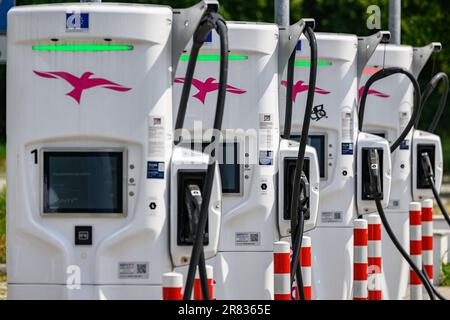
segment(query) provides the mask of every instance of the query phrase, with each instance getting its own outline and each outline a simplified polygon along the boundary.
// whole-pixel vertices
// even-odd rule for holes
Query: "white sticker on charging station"
[[[148,116],[148,157],[165,157],[165,135],[164,118],[161,116]]]
[[[396,199],[392,200],[390,200],[388,205],[388,209],[398,209],[400,206],[400,200]]]
[[[343,212],[339,211],[323,211],[325,212],[321,212],[321,222],[324,223],[342,223],[343,221]]]
[[[119,262],[118,267],[119,275],[119,279],[147,279],[149,276],[149,263],[147,262]]]
[[[353,139],[353,117],[351,112],[347,112],[345,110],[342,114],[341,123],[342,130],[341,137],[342,141],[352,141]]]
[[[259,114],[260,122],[260,128],[263,129],[272,129],[273,127],[273,114],[261,113]]]
[[[235,245],[238,246],[260,246],[261,244],[261,236],[260,232],[236,232],[235,235]]]

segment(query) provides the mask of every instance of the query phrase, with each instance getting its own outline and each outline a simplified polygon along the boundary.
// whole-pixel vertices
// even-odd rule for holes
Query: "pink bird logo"
[[[206,95],[209,93],[214,91],[219,90],[219,84],[215,78],[209,77],[203,82],[200,80],[194,78],[192,81],[192,84],[198,91],[193,97],[197,99],[205,105]],[[228,85],[226,86],[226,91],[230,93],[237,94],[243,94],[247,92],[247,91]],[[185,83],[185,78],[176,78],[174,83]]]
[[[298,81],[293,85],[292,98],[294,103],[296,102],[296,98],[299,93],[306,91],[309,89],[309,85],[304,83],[304,81]],[[326,95],[327,94],[331,93],[330,92],[320,88],[316,87],[315,88],[315,93],[322,94]],[[287,81],[283,80],[282,79],[281,84],[282,86],[287,87]]]
[[[62,79],[69,83],[74,89],[65,95],[72,97],[79,105],[80,103],[82,94],[84,90],[90,89],[95,87],[99,87],[120,92],[126,92],[132,89],[103,78],[91,78],[94,74],[91,72],[87,72],[83,73],[81,77],[77,77],[67,72],[58,71],[54,72],[42,72],[33,70],[34,73],[39,76],[44,78],[55,79]]]
[[[385,98],[389,98],[390,96],[379,91],[375,90],[368,89],[368,95],[374,95],[378,97]],[[364,90],[365,86],[362,86],[358,91],[358,100],[360,100]]]

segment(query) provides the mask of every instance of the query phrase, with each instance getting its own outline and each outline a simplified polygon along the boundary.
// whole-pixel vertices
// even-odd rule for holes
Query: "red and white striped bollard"
[[[425,199],[422,203],[422,214],[421,218],[422,232],[422,258],[423,268],[430,279],[430,283],[433,283],[433,199]]]
[[[381,220],[378,214],[370,214],[368,217],[368,296],[369,300],[382,300],[382,255],[381,232]]]
[[[283,241],[274,242],[274,300],[291,300],[290,270],[290,243]]]
[[[306,300],[312,300],[312,274],[311,251],[311,237],[307,236],[303,236],[302,245],[300,254],[301,258],[301,268],[305,299]]]
[[[354,219],[354,241],[353,282],[353,300],[367,300],[368,298],[367,278],[368,274],[368,229],[368,225],[366,219]]]
[[[199,273],[198,267],[197,269],[194,284],[194,300],[203,300],[203,296],[202,291]],[[213,276],[213,267],[209,265],[206,265],[207,280],[210,299],[212,300],[214,299],[213,292],[213,287],[214,283]]]
[[[418,202],[411,202],[409,206],[410,244],[410,256],[414,263],[420,268],[422,267],[422,241],[421,218],[421,204]],[[412,270],[410,270],[410,300],[422,300],[422,284],[418,275]]]
[[[167,273],[163,274],[162,285],[162,292],[163,300],[182,300],[183,298],[182,290],[183,286],[183,278],[182,274],[173,272],[169,272],[171,273]]]

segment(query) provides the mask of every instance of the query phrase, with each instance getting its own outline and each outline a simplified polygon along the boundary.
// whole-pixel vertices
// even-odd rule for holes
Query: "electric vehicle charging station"
[[[292,236],[290,211],[294,180],[294,175],[299,149],[299,141],[284,138],[284,133],[280,141],[278,159],[278,219],[279,233],[283,241],[291,242],[291,238],[283,239],[283,238]],[[320,178],[318,157],[315,149],[308,144],[305,149],[305,157],[303,169],[309,188],[306,188],[307,196],[307,206],[308,212],[304,222],[304,231],[310,231],[316,227],[319,198],[319,186]],[[280,84],[283,74],[287,71],[286,62],[288,57],[299,48],[299,41],[304,29],[308,24],[313,30],[316,22],[312,19],[306,19],[305,25],[299,29],[294,25],[288,28],[280,27],[280,42],[285,44],[281,46],[280,51],[278,67],[278,78]],[[279,84],[278,91],[279,110],[285,110],[286,100],[286,92]],[[277,113],[284,116],[279,119],[280,126],[283,121],[283,131],[286,121],[292,122],[292,119],[285,119],[286,114]]]
[[[310,144],[316,149],[320,168],[320,198],[319,211],[316,229],[309,233],[315,248],[312,253],[314,266],[313,273],[313,281],[314,295],[319,299],[347,299],[351,298],[353,251],[352,245],[353,223],[358,208],[363,213],[374,212],[374,206],[363,197],[363,193],[358,192],[358,202],[355,198],[356,185],[355,180],[357,167],[355,163],[355,154],[362,154],[366,148],[376,147],[383,150],[383,158],[386,162],[383,168],[384,184],[384,201],[388,200],[390,184],[389,177],[390,165],[387,141],[365,133],[358,135],[356,114],[358,75],[380,41],[388,39],[388,33],[379,33],[373,36],[359,39],[356,35],[316,33],[319,50],[318,73],[317,84],[310,133]],[[309,51],[301,46],[306,39],[302,38],[298,46],[293,94],[294,103],[293,118],[293,138],[300,133],[303,116],[304,99],[300,93],[309,87],[305,82],[305,67],[309,65],[305,58],[309,56]],[[284,112],[282,108],[280,119],[284,119]],[[286,96],[282,92],[281,99]],[[279,128],[283,130],[283,123]]]
[[[273,242],[280,239],[277,220],[277,181],[279,145],[278,81],[279,63],[284,59],[284,66],[290,54],[289,48],[294,49],[298,39],[305,25],[302,20],[289,28],[279,30],[275,24],[240,22],[227,22],[229,41],[229,75],[227,85],[227,97],[223,123],[223,134],[219,150],[221,180],[215,180],[221,182],[221,207],[222,213],[219,230],[215,229],[217,225],[209,215],[209,236],[214,232],[219,235],[216,256],[205,261],[214,267],[215,280],[216,284],[215,295],[218,299],[271,299],[273,295],[272,256]],[[191,153],[195,156],[200,156],[203,148],[209,143],[211,134],[201,125],[212,122],[217,85],[214,61],[219,61],[217,53],[219,44],[216,33],[211,33],[199,54],[193,84],[197,88],[190,102],[190,111],[186,116],[184,128],[189,131],[191,140],[185,139],[185,150],[194,149]],[[171,198],[171,207],[179,210],[172,212],[171,239],[172,250],[176,243],[174,236],[180,228],[180,196]],[[184,83],[185,63],[190,52],[189,46],[180,62],[175,83]],[[180,172],[172,165],[172,194],[184,194],[175,180]],[[176,259],[176,270],[185,274],[187,259]],[[177,112],[177,99],[180,95],[181,86],[174,86],[174,112]],[[310,163],[311,176],[318,175],[318,170],[313,158]],[[182,161],[188,156],[180,154],[179,160],[174,152],[173,163]],[[317,190],[311,203],[318,205]],[[315,157],[315,150],[310,150],[309,156]],[[206,258],[211,257],[205,252]]]
[[[396,139],[405,128],[413,113],[413,87],[409,79],[402,74],[391,76],[373,84],[368,94],[371,98],[367,100],[366,114],[363,127],[365,131],[384,137],[391,143]],[[407,135],[398,149],[392,153],[392,179],[391,194],[388,207],[385,211],[386,215],[393,230],[404,248],[409,247],[409,203],[414,200],[424,200],[412,196],[419,190],[422,196],[430,197],[431,190],[423,188],[423,183],[419,185],[415,179],[417,170],[421,170],[420,162],[414,160],[413,150],[418,150],[416,143],[425,144],[424,148],[428,151],[430,143],[420,140],[423,134],[418,133],[418,137],[415,143],[416,130],[411,130]],[[361,95],[366,82],[370,76],[383,68],[397,67],[407,70],[411,70],[413,75],[417,77],[433,51],[438,50],[438,44],[434,43],[422,48],[415,48],[404,45],[388,45],[379,46],[365,68],[361,79],[359,91]],[[383,299],[402,299],[406,296],[410,269],[408,264],[398,252],[383,227],[382,241],[383,263],[383,274],[386,281],[383,290]],[[442,153],[438,153],[435,166],[438,174],[442,174]],[[424,140],[433,135],[424,133]],[[418,185],[423,189],[416,189]],[[438,178],[439,188],[441,182]]]
[[[172,71],[202,16],[209,6],[217,6],[217,1],[204,1],[186,10],[174,10],[166,6],[87,3],[15,7],[8,14],[8,137],[7,156],[8,174],[7,215],[8,259],[8,298],[13,299],[160,299],[162,274],[173,269],[167,245],[169,235],[168,212],[168,172],[172,148]]]
[[[414,201],[421,201],[427,198],[433,198],[433,193],[431,187],[426,177],[422,164],[422,154],[427,153],[430,159],[431,168],[434,174],[434,184],[438,194],[442,185],[443,173],[443,159],[441,139],[438,135],[421,130],[414,129],[412,139],[412,151],[411,161],[412,165],[411,178],[412,197]],[[440,42],[434,42],[426,46],[418,48],[414,48],[414,57],[412,67],[413,73],[417,78],[432,54],[441,50],[442,46]]]

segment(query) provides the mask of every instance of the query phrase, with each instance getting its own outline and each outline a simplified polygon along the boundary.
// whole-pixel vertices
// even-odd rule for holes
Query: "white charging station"
[[[356,186],[356,164],[355,159],[357,151],[358,133],[357,121],[358,71],[364,66],[374,49],[381,39],[372,37],[358,39],[356,35],[322,33],[316,33],[319,51],[318,72],[313,109],[311,118],[310,145],[316,149],[320,172],[320,201],[316,229],[308,233],[314,246],[312,252],[314,264],[313,273],[313,296],[319,299],[347,299],[351,297],[353,271],[353,220],[357,214],[355,194]],[[303,36],[297,47],[293,95],[294,105],[292,127],[292,138],[300,135],[302,125],[308,85],[309,48]],[[387,147],[382,140],[366,135],[361,137],[361,149],[364,136],[370,138],[367,147],[374,143],[383,148]],[[284,119],[284,109],[280,108],[281,114],[280,119]],[[388,163],[384,169],[385,176],[388,176]],[[281,86],[285,87],[285,76],[281,81]],[[285,98],[285,90],[282,91],[281,99]],[[369,213],[374,208],[366,208]],[[283,122],[279,127],[283,130]]]
[[[218,250],[214,259],[206,260],[207,264],[213,265],[216,283],[215,294],[219,299],[271,299],[273,295],[273,269],[272,258],[273,242],[280,239],[278,222],[288,225],[289,221],[280,216],[277,205],[277,197],[279,193],[277,177],[279,166],[283,171],[283,166],[278,163],[280,151],[278,99],[278,71],[279,55],[282,50],[278,27],[274,24],[235,22],[227,22],[230,48],[228,86],[223,126],[223,138],[219,152],[221,156],[222,212]],[[217,96],[218,58],[219,40],[216,33],[212,33],[200,52],[194,77],[192,95],[184,127],[190,131],[192,147],[201,151],[202,145],[207,144],[210,138],[206,129],[210,127],[213,120]],[[174,113],[177,111],[186,65],[189,48],[180,63],[175,80],[174,95]],[[314,149],[308,149],[307,157],[311,157],[311,176],[318,175]],[[294,142],[289,147],[286,143],[284,156],[297,157],[298,143]],[[317,207],[318,182],[313,193],[315,197],[311,202]],[[185,273],[187,266],[175,269]],[[180,213],[172,211],[173,218]],[[311,219],[315,224],[315,214]],[[173,170],[172,177],[177,174]],[[172,199],[172,207],[176,205]]]
[[[418,149],[417,144],[434,145],[436,140],[434,135],[416,130],[411,130],[399,147],[391,156],[392,166],[392,179],[391,194],[388,207],[385,212],[391,226],[403,247],[408,248],[409,244],[409,203],[414,199],[419,201],[424,199],[424,196],[432,196],[431,189],[424,188],[423,184],[417,183],[417,174],[421,168],[420,162],[414,160],[414,150]],[[390,76],[372,85],[367,99],[363,130],[384,137],[391,143],[399,136],[406,126],[412,115],[413,109],[413,87],[410,81],[406,76],[400,74]],[[361,93],[368,78],[383,68],[396,67],[411,71],[417,77],[431,54],[433,47],[415,48],[405,45],[393,45],[388,44],[379,46],[363,71],[359,89]],[[387,287],[383,289],[383,299],[403,299],[407,293],[409,274],[409,266],[399,253],[383,228],[382,238],[383,272]],[[436,186],[440,187],[442,176],[442,153],[437,145],[436,150]]]
[[[273,24],[234,22],[227,22],[229,43],[229,69],[225,110],[222,127],[223,135],[219,150],[222,193],[222,213],[218,246],[216,257],[205,262],[214,267],[215,295],[218,299],[270,299],[273,291],[272,262],[273,242],[279,239],[277,228],[276,186],[277,156],[279,147],[277,67],[278,59],[278,27]],[[210,141],[210,134],[207,129],[212,127],[217,97],[219,65],[219,36],[213,31],[200,51],[197,63],[184,127],[191,132],[192,148],[202,151],[202,145]],[[189,52],[189,48],[182,57],[176,75],[174,89],[174,112],[177,112]],[[174,269],[186,273],[187,266]],[[172,216],[177,215],[176,211],[172,209]],[[212,229],[211,216],[208,225]]]
[[[168,6],[86,3],[15,7],[8,14],[8,80],[7,96],[8,113],[7,182],[8,298],[13,299],[161,299],[162,273],[173,270],[168,246],[168,198],[169,166],[172,149],[172,68],[192,34],[206,6],[203,2],[198,5],[175,13]]]

